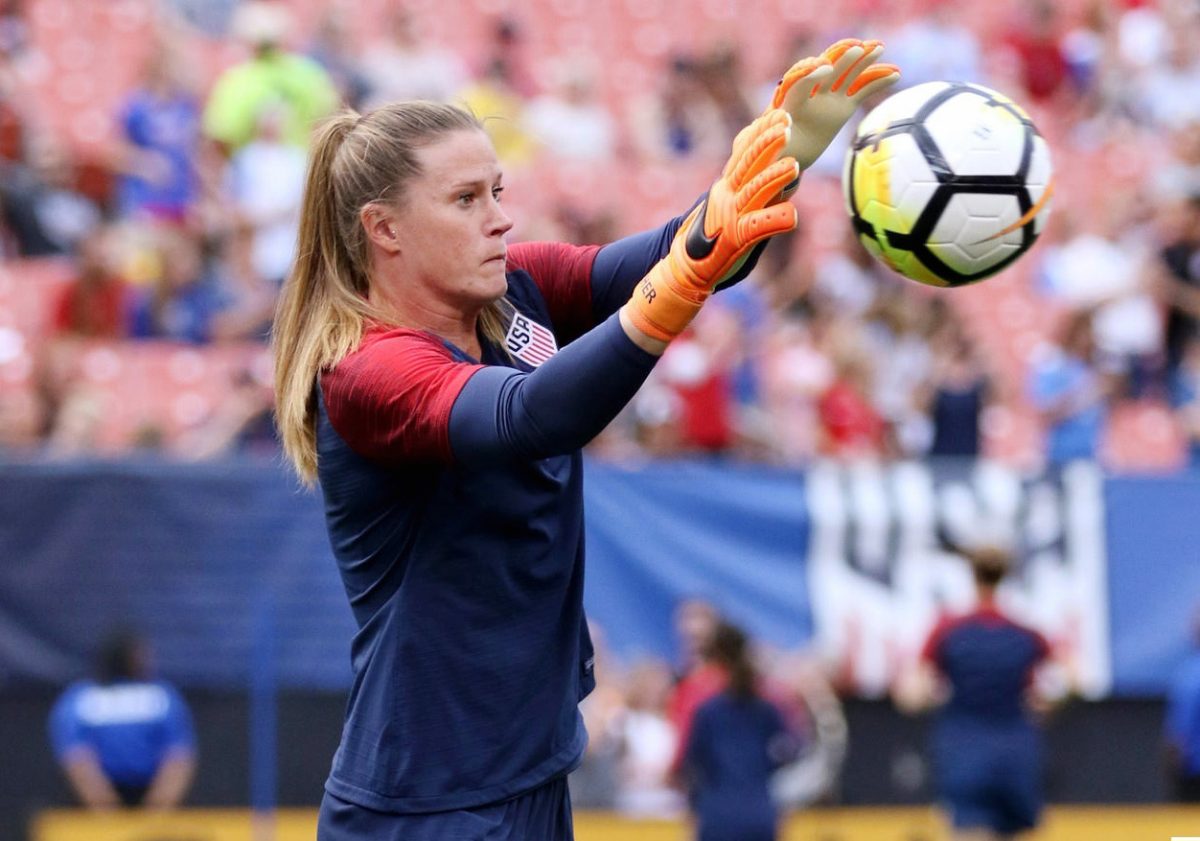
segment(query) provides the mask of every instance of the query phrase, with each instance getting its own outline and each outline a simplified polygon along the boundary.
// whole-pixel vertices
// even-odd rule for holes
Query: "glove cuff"
[[[660,341],[669,342],[686,329],[709,296],[709,292],[679,281],[673,274],[667,258],[657,263],[638,285],[623,308],[631,323],[644,334]]]

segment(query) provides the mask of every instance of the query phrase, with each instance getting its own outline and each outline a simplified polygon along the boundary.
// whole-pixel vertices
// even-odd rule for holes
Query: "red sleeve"
[[[591,269],[601,245],[579,246],[561,243],[528,242],[513,244],[507,250],[507,271],[523,271],[530,275],[545,300],[556,334],[568,341],[594,327],[594,318],[592,310]]]
[[[1050,643],[1043,634],[1033,628],[1028,629],[1034,638],[1036,652],[1035,656],[1036,658],[1035,663],[1040,663],[1045,660],[1051,655],[1052,649]]]
[[[920,652],[920,661],[940,668],[940,650],[946,635],[956,623],[950,616],[942,616],[934,626]]]
[[[725,674],[718,666],[706,665],[696,669],[680,681],[669,701],[668,714],[671,722],[675,727],[677,735],[676,751],[672,764],[672,769],[676,774],[681,770],[696,711],[702,704],[724,690],[728,679]]]
[[[367,458],[392,462],[406,460],[452,462],[449,435],[450,410],[467,380],[483,366],[457,361],[436,337],[417,331],[400,329],[368,334],[357,349],[320,379],[327,412],[334,429],[354,451]]]

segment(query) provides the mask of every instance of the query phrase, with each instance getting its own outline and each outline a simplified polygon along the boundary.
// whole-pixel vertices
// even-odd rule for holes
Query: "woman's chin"
[[[489,273],[484,279],[482,286],[489,303],[503,297],[508,292],[508,286],[507,275],[505,269],[505,265],[502,261],[498,266],[494,273]]]

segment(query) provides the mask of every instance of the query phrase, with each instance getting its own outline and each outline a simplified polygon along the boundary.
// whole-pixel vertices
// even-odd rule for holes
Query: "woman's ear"
[[[360,213],[360,221],[363,226],[368,240],[388,254],[397,254],[400,250],[399,226],[394,211],[390,208],[384,205],[374,203],[364,206]]]

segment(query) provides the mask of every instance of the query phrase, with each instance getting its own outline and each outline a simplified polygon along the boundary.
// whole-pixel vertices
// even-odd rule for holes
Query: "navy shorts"
[[[1010,835],[1034,828],[1038,824],[1042,808],[1040,740],[1032,730],[1016,730],[1003,735],[978,731],[971,736],[959,732],[952,740],[945,731],[936,739],[940,794],[956,829],[986,828],[1004,835]]]
[[[560,777],[532,791],[507,801],[468,809],[422,814],[397,814],[378,812],[342,800],[326,792],[323,798],[318,818],[317,841],[531,841],[573,841],[573,824],[566,777]]]

